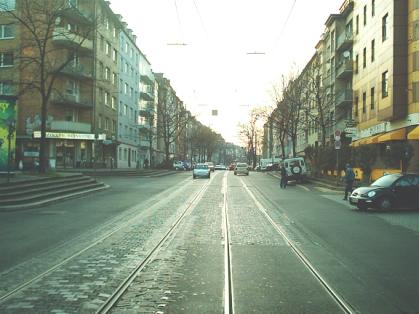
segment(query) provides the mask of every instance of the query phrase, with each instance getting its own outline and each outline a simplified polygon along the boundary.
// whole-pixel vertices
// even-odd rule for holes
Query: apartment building
[[[119,102],[118,125],[118,157],[117,166],[120,168],[126,168],[139,167],[138,149],[139,147],[139,113],[140,91],[140,51],[136,44],[136,37],[128,27],[126,23],[122,23],[123,27],[120,33],[120,43],[119,82]]]
[[[111,168],[116,167],[117,161],[117,153],[118,143],[117,139],[118,129],[118,113],[117,109],[119,101],[118,96],[119,49],[120,45],[119,41],[121,29],[120,18],[112,12],[108,1],[99,0],[95,0],[95,16],[97,20],[97,26],[95,30],[94,65],[95,69],[94,94],[95,103],[94,108],[93,133],[98,134],[104,134],[102,139],[96,142],[95,151],[95,158],[99,166]]]
[[[46,42],[44,50],[39,51],[34,44],[34,37],[22,24],[17,22],[2,27],[3,34],[13,34],[14,40],[2,41],[4,51],[13,48],[13,54],[2,53],[2,63],[11,61],[6,67],[14,73],[10,74],[5,71],[0,71],[0,77],[13,78],[16,93],[18,97],[18,106],[16,159],[23,162],[25,167],[33,165],[35,159],[39,158],[42,100],[40,90],[44,87],[44,91],[50,93],[49,101],[46,105],[47,153],[51,166],[73,167],[91,156],[91,144],[94,140],[94,136],[91,132],[91,120],[93,108],[93,33],[94,21],[92,17],[93,7],[91,1],[79,1],[58,1],[46,10],[42,8],[34,1],[30,3],[32,9],[30,15],[20,12],[22,1],[7,1],[14,11],[19,13],[23,19],[28,19],[48,13],[53,13],[57,16],[55,20],[47,20],[46,24],[37,28],[37,36],[41,37],[49,27],[53,28],[52,36]],[[44,75],[40,74],[41,68],[31,60],[39,60],[41,56],[45,57]],[[4,13],[1,17],[1,23],[7,24],[9,13]],[[53,79],[55,84],[49,84]]]
[[[155,165],[157,156],[156,155],[157,143],[156,139],[157,115],[157,100],[155,96],[156,90],[156,85],[154,75],[151,69],[151,64],[143,53],[140,53],[140,58],[139,62],[140,70],[140,86],[139,111],[139,156],[142,166]]]

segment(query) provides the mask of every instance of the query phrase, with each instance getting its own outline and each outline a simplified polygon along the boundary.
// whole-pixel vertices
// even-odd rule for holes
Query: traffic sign
[[[357,132],[357,128],[355,127],[348,127],[344,129],[344,132],[347,134],[356,134]]]
[[[337,129],[336,131],[335,129],[335,137],[340,137],[341,133],[341,131]]]
[[[340,140],[336,140],[334,144],[335,144],[335,148],[336,150],[341,149],[342,144]]]
[[[341,137],[340,136],[336,136],[335,134],[335,141],[340,141]]]

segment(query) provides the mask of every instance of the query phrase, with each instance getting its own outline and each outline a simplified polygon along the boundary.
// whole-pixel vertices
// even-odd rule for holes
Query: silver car
[[[193,179],[198,178],[196,177],[201,177],[210,178],[210,168],[205,164],[196,164],[196,165],[193,170]]]
[[[237,163],[234,170],[234,175],[242,174],[247,175],[249,175],[249,171],[247,163]]]

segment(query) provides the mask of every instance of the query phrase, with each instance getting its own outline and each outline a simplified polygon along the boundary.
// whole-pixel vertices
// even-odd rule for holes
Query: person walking
[[[355,174],[350,164],[347,164],[346,167],[344,179],[345,185],[345,192],[343,200],[347,200],[348,198],[348,194],[352,193],[354,180],[355,180]]]
[[[287,185],[287,172],[285,167],[283,163],[280,169],[281,177],[280,187],[285,189]]]

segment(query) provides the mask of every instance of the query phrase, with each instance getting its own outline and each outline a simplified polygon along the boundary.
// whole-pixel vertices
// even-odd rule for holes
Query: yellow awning
[[[361,144],[359,144],[360,140],[356,140],[356,141],[351,142],[350,146],[353,147],[357,147]]]
[[[379,136],[378,141],[379,143],[384,142],[398,140],[405,140],[406,138],[406,129],[404,128],[389,132],[383,135]]]
[[[409,131],[407,138],[410,140],[419,140],[419,126],[416,126],[410,133]]]
[[[364,142],[361,144],[367,144],[365,145],[372,144],[377,144],[378,142],[379,137],[383,135],[381,134],[377,134],[379,135],[376,135],[366,138]]]

